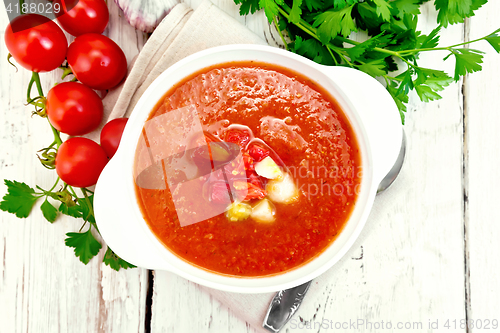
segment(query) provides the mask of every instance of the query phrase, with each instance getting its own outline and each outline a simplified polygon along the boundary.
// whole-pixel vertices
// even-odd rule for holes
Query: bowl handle
[[[359,115],[363,126],[366,132],[371,150],[374,163],[373,176],[374,174],[374,182],[378,185],[391,169],[398,157],[403,137],[403,133],[401,120],[397,106],[392,97],[382,84],[372,77],[365,73],[358,70],[346,67],[336,66],[321,66],[321,70],[327,73],[328,77],[341,88]]]
[[[124,190],[123,165],[120,160],[120,155],[117,153],[108,163],[102,172],[96,185],[94,197],[94,212],[98,228],[101,235],[108,246],[119,256],[130,263],[143,268],[169,270],[169,266],[166,263],[157,253],[158,252],[151,240],[134,219],[134,215],[130,208],[133,205],[129,201],[126,191]]]

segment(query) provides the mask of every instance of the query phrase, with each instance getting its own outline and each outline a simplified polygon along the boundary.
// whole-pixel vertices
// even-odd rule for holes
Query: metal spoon
[[[279,291],[275,296],[271,302],[267,313],[263,323],[263,327],[270,332],[276,333],[280,331],[282,327],[286,324],[297,311],[309,288],[312,280],[301,285],[288,289]],[[391,185],[397,177],[402,167],[404,161],[406,150],[406,137],[403,130],[403,134],[401,148],[397,160],[392,168],[380,183],[377,189],[377,194],[381,193]]]
[[[403,131],[402,142],[399,154],[394,165],[384,178],[382,180],[379,185],[377,189],[377,194],[378,194],[384,191],[392,184],[399,174],[403,164],[405,158],[406,148],[406,136],[404,130]]]

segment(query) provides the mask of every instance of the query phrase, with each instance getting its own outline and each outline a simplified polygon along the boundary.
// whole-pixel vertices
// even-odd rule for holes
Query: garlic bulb
[[[127,20],[134,28],[148,33],[153,32],[162,20],[170,11],[174,6],[180,2],[179,0],[115,0],[116,4],[122,9]]]

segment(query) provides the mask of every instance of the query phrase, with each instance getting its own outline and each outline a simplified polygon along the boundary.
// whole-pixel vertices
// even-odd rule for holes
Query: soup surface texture
[[[228,63],[207,68],[190,76],[170,89],[151,112],[149,120],[184,107],[195,107],[208,142],[218,140],[237,143],[253,157],[255,152],[247,144],[256,141],[276,165],[293,180],[296,195],[288,201],[273,200],[268,186],[273,180],[257,175],[255,169],[263,156],[250,158],[250,171],[245,163],[247,175],[251,174],[257,184],[255,196],[247,195],[244,207],[252,209],[263,197],[267,208],[272,207],[272,218],[265,220],[246,215],[242,218],[231,219],[227,212],[191,225],[181,226],[169,189],[148,189],[135,184],[136,192],[141,211],[151,230],[168,249],[184,260],[207,270],[234,276],[256,277],[277,274],[296,268],[320,254],[339,234],[353,210],[362,178],[361,161],[356,138],[348,121],[336,101],[325,90],[301,75],[275,65],[248,61]],[[199,201],[206,200],[200,189]],[[144,149],[139,144],[136,156]]]

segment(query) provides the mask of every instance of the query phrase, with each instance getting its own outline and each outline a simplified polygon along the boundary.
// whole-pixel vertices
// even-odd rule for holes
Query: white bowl
[[[402,140],[402,131],[398,110],[390,95],[378,81],[359,71],[344,67],[333,67],[323,66],[290,52],[267,46],[245,45],[230,45],[205,50],[189,56],[170,67],[151,84],[137,104],[126,126],[119,149],[102,173],[96,186],[94,201],[94,209],[98,227],[103,238],[114,252],[128,262],[145,268],[171,271],[192,281],[212,288],[241,293],[257,293],[275,291],[292,287],[306,282],[320,275],[337,262],[353,244],[365,224],[375,197],[378,184],[390,169],[396,160]],[[353,212],[339,236],[326,250],[309,262],[295,269],[280,274],[267,277],[229,277],[198,268],[181,259],[167,249],[150,230],[141,213],[134,189],[133,167],[137,144],[143,127],[150,113],[160,98],[176,83],[193,73],[210,66],[227,62],[252,60],[279,65],[300,73],[322,86],[336,99],[350,122],[359,144],[363,171],[361,187]]]

